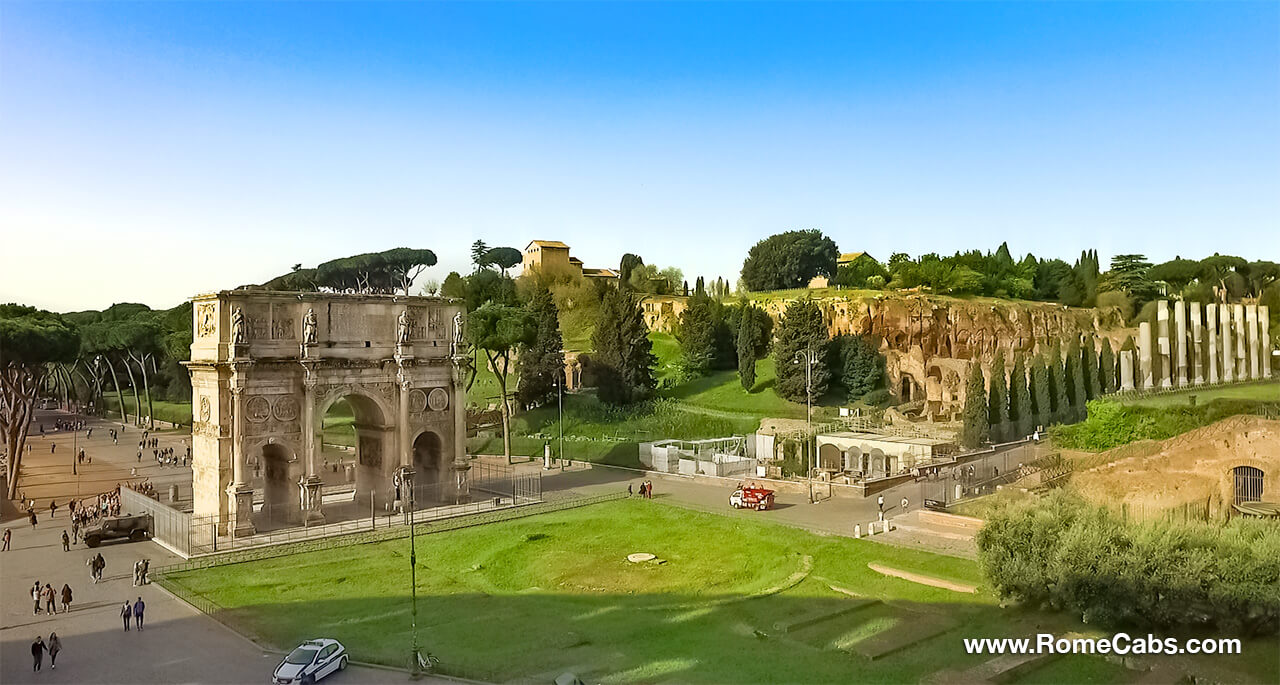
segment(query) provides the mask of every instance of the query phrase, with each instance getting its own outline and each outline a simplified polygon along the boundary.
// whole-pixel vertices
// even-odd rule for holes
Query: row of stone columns
[[[1121,390],[1168,388],[1272,378],[1272,358],[1270,342],[1269,307],[1255,304],[1213,304],[1205,305],[1195,302],[1161,300],[1157,302],[1156,328],[1154,335],[1149,321],[1139,325],[1136,372],[1132,351],[1120,353]]]

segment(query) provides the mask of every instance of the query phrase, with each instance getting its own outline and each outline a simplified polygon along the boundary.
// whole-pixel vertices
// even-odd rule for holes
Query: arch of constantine
[[[236,290],[193,297],[193,340],[188,368],[192,379],[194,516],[215,517],[221,530],[238,537],[252,534],[266,515],[311,525],[326,520],[319,471],[322,419],[333,404],[344,399],[354,412],[356,500],[363,501],[393,498],[393,479],[406,468],[417,484],[436,484],[457,503],[469,497],[468,466],[465,454],[465,373],[469,359],[462,348],[463,306],[451,299],[428,297]]]

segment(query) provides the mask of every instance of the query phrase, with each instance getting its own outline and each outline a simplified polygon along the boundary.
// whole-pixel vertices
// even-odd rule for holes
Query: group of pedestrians
[[[33,615],[40,615],[43,602],[45,612],[51,615],[59,613],[57,603],[60,598],[62,606],[61,612],[69,612],[73,597],[72,590],[68,584],[64,584],[60,593],[53,588],[52,584],[48,583],[41,587],[41,582],[36,580],[30,592],[33,602]]]
[[[101,553],[97,553],[96,555],[87,560],[86,564],[90,569],[91,579],[95,584],[100,582],[106,563]]]
[[[140,595],[132,605],[126,598],[121,609],[124,631],[130,631],[130,619],[132,618],[138,631],[144,630],[144,616],[145,604]]]
[[[43,661],[43,657],[46,652],[49,653],[51,669],[56,669],[56,662],[57,656],[62,649],[62,645],[60,639],[55,632],[51,632],[47,644],[42,637],[38,635],[31,647],[33,659],[33,672],[37,672],[41,670]]]
[[[653,495],[653,486],[651,481],[645,480],[640,483],[639,488],[639,495],[643,498],[648,499],[652,499]],[[628,494],[630,495],[632,491],[630,483],[628,486]]]

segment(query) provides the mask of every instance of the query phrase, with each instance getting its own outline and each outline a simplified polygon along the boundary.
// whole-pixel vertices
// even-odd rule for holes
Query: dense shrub
[[[1165,629],[1211,629],[1252,636],[1275,634],[1280,625],[1280,528],[1261,520],[1237,519],[1226,525],[1162,522],[1126,523],[1107,510],[1088,503],[1068,491],[1057,491],[1044,498],[1003,503],[994,507],[977,539],[983,571],[1000,596],[1040,607],[1074,612],[1086,622],[1112,628]]]

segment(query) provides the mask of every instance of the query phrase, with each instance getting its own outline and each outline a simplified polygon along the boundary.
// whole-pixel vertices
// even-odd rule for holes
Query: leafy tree
[[[1046,426],[1054,422],[1053,401],[1053,395],[1050,381],[1051,375],[1047,364],[1042,356],[1036,356],[1031,369],[1032,398],[1034,410],[1034,420],[1036,424]]]
[[[738,363],[738,371],[741,385],[748,393],[754,388],[756,377],[756,365],[758,354],[760,332],[753,311],[759,311],[748,304],[742,307],[737,330],[736,348]]]
[[[1152,265],[1143,254],[1125,254],[1113,256],[1109,271],[1104,275],[1099,284],[1099,291],[1121,292],[1131,297],[1133,310],[1138,311],[1144,303],[1158,296],[1157,288],[1149,275]]]
[[[1103,338],[1101,345],[1101,349],[1099,357],[1099,394],[1108,394],[1117,391],[1115,356],[1109,339]]]
[[[511,354],[519,346],[531,344],[535,341],[539,324],[526,308],[493,302],[487,302],[471,312],[468,317],[467,331],[471,344],[478,350],[483,350],[499,384],[504,452],[509,464],[511,456],[510,433],[510,398],[507,388],[511,367]]]
[[[1152,280],[1165,282],[1170,286],[1171,294],[1180,294],[1190,283],[1198,278],[1203,269],[1200,262],[1179,258],[1151,267],[1148,271],[1148,275]]]
[[[444,297],[461,299],[466,297],[466,282],[462,276],[456,271],[451,271],[445,278],[440,287],[440,295]]]
[[[54,313],[16,304],[0,305],[0,429],[3,433],[8,457],[7,466],[8,499],[16,498],[21,464],[37,394],[56,364],[74,361],[80,345],[79,334],[74,325]]]
[[[392,294],[396,292],[408,293],[413,281],[424,269],[437,263],[435,252],[424,249],[395,248],[383,252],[362,254],[328,261],[319,265],[315,270],[314,280],[318,287],[341,292],[377,293]]]
[[[1216,253],[1212,256],[1200,260],[1198,269],[1193,277],[1213,282],[1224,292],[1236,297],[1242,295],[1247,285],[1239,271],[1248,269],[1248,263],[1244,258],[1227,255],[1221,255]],[[1165,280],[1153,274],[1152,278],[1160,280]],[[1178,276],[1186,276],[1180,270]]]
[[[1275,262],[1263,260],[1249,262],[1243,269],[1244,277],[1248,285],[1248,292],[1256,297],[1260,297],[1270,285],[1280,280],[1280,265]]]
[[[638,255],[630,253],[625,253],[620,260],[619,269],[619,283],[629,286],[632,274],[636,267],[644,264],[643,258]]]
[[[643,313],[634,297],[628,292],[619,288],[607,288],[603,295],[599,320],[593,335],[593,367],[598,371],[600,400],[612,405],[624,405],[646,398],[657,385],[652,370],[656,361],[643,319]]]
[[[1036,299],[1044,301],[1058,301],[1061,296],[1064,281],[1068,280],[1073,273],[1072,268],[1065,261],[1058,259],[1043,260],[1037,264],[1034,280],[1034,291]]]
[[[517,306],[519,302],[516,287],[514,280],[497,271],[486,269],[480,269],[465,278],[466,289],[465,298],[468,310],[473,311],[479,308],[486,303],[493,302],[509,306]]]
[[[551,401],[557,395],[556,384],[563,383],[564,365],[563,341],[559,323],[558,309],[549,288],[541,288],[534,293],[527,304],[527,308],[535,323],[535,334],[531,343],[520,346],[517,358],[518,379],[517,398],[523,406]]]
[[[1072,270],[1064,274],[1058,290],[1058,302],[1068,306],[1082,306],[1086,304],[1088,297],[1088,291],[1085,282],[1076,270]]]
[[[1031,392],[1024,357],[1020,351],[1014,354],[1014,361],[1010,379],[1010,386],[1009,421],[1014,428],[1015,434],[1007,437],[1020,438],[1030,434],[1034,427],[1034,411],[1032,405]]]
[[[855,401],[882,384],[885,373],[885,360],[878,350],[879,345],[873,340],[867,337],[858,335],[841,335],[832,340],[831,348],[834,353],[839,382],[845,390],[849,401]]]
[[[961,446],[968,448],[977,448],[988,442],[990,436],[989,411],[984,377],[980,364],[975,362],[970,364],[970,371],[966,386],[966,395],[962,414],[963,418],[963,426],[961,434]]]
[[[776,370],[775,392],[780,396],[793,401],[804,401],[806,397],[806,366],[804,362],[797,363],[797,357],[810,353],[816,354],[819,362],[812,365],[811,374],[811,397],[816,398],[825,394],[830,378],[830,370],[824,362],[827,358],[827,347],[830,341],[827,327],[820,307],[811,299],[806,298],[791,302],[782,315],[773,347]]]
[[[834,277],[839,250],[835,243],[816,229],[789,231],[771,236],[759,242],[751,248],[742,268],[742,278],[749,290],[759,291],[803,287],[814,277],[820,274]]]
[[[495,247],[487,250],[481,258],[480,266],[485,267],[495,266],[501,271],[504,276],[507,275],[507,270],[521,263],[523,258],[522,254],[518,249],[510,247]]]

